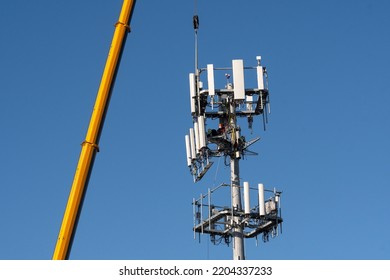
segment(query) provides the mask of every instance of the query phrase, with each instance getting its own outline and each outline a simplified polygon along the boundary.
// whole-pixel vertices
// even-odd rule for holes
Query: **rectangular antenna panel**
[[[198,148],[202,149],[200,148],[206,147],[206,139],[205,124],[205,120],[203,116],[199,116],[198,119],[199,138],[201,140],[199,141],[200,147]]]
[[[249,191],[250,191],[249,187],[249,183],[248,182],[244,182],[243,184],[244,188],[244,208],[245,214],[250,214],[250,196]]]
[[[259,204],[259,212],[260,216],[264,216],[265,214],[265,204],[264,189],[264,185],[262,184],[258,184],[258,188]]]
[[[194,126],[195,140],[195,144],[196,150],[197,152],[200,148],[200,144],[199,131],[199,126],[197,121],[195,123],[194,121]]]
[[[260,90],[264,90],[264,76],[263,67],[261,66],[257,66],[257,75],[258,89]]]
[[[190,73],[189,75],[190,93],[191,109],[191,113],[195,113],[196,109],[195,103],[196,105],[196,99],[195,80],[195,75],[194,73]]]
[[[214,69],[213,64],[208,64],[207,66],[207,70],[208,88],[209,94],[210,96],[214,96],[215,94],[214,74]]]
[[[195,159],[196,157],[196,153],[195,138],[194,129],[192,128],[190,128],[190,139],[191,155],[191,159]]]
[[[233,60],[232,63],[233,77],[234,95],[234,99],[237,100],[244,100],[245,98],[245,92],[244,75],[244,71],[243,60]]]
[[[190,140],[189,135],[185,135],[186,150],[187,160],[187,165],[188,167],[191,166],[191,153]]]

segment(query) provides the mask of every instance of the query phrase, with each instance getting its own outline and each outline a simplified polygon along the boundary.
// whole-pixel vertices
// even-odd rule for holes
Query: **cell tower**
[[[253,122],[255,117],[262,116],[264,129],[267,122],[270,109],[267,69],[261,64],[261,56],[256,57],[257,65],[252,67],[245,67],[242,59],[234,59],[230,67],[217,68],[213,64],[209,64],[204,68],[198,68],[197,39],[199,23],[198,17],[194,15],[195,43],[195,73],[189,73],[191,115],[193,122],[193,127],[189,129],[189,134],[185,136],[187,163],[195,183],[200,181],[213,164],[212,158],[224,156],[226,165],[230,165],[230,184],[222,183],[213,189],[209,188],[205,194],[200,194],[199,198],[193,200],[194,224],[193,230],[195,239],[197,234],[210,234],[210,239],[214,244],[225,243],[233,247],[233,260],[245,260],[244,243],[244,238],[257,238],[262,233],[264,241],[268,241],[269,237],[276,237],[281,231],[281,225],[282,221],[280,203],[281,192],[275,189],[271,190],[265,189],[263,184],[258,184],[257,188],[250,187],[248,182],[240,183],[239,161],[247,155],[258,155],[247,149],[261,138],[258,137],[248,141],[241,133],[241,128],[238,123],[238,119],[246,119],[249,129],[253,131]],[[249,72],[255,72],[254,87],[246,88],[245,74]],[[222,190],[230,190],[230,206],[220,206],[227,203],[220,202]],[[254,192],[258,201],[252,205]],[[204,85],[202,79],[207,81],[207,89]],[[242,205],[242,192],[245,197]],[[222,196],[222,200],[226,200],[226,196]],[[222,82],[224,86],[217,86]]]

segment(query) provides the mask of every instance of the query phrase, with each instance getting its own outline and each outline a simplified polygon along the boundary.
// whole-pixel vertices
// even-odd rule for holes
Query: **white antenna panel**
[[[192,128],[190,128],[190,139],[191,155],[191,159],[196,159],[196,153],[195,138],[194,129]]]
[[[264,90],[264,76],[263,67],[259,65],[258,67],[257,65],[257,75],[258,89],[260,90]]]
[[[205,121],[203,116],[199,116],[198,118],[199,132],[199,136],[200,142],[199,140],[200,147],[199,147],[200,149],[204,147],[206,147],[206,143],[205,126]]]
[[[189,168],[191,165],[191,152],[190,141],[190,137],[187,135],[185,135],[186,150],[187,160],[187,164]]]
[[[197,152],[200,148],[200,144],[199,131],[199,127],[198,122],[194,122],[194,126],[195,140],[195,144],[196,150]]]
[[[244,75],[244,71],[243,60],[233,60],[232,63],[233,76],[234,92],[234,99],[237,100],[244,100],[245,98],[245,92]]]
[[[262,184],[258,184],[258,188],[259,202],[259,212],[260,216],[265,216],[265,206],[264,189],[264,185]]]
[[[189,75],[190,93],[191,109],[191,113],[195,113],[196,109],[195,105],[196,99],[195,100],[196,95],[195,86],[195,75],[194,73],[190,73]]]
[[[207,66],[207,70],[208,86],[209,94],[210,96],[214,96],[215,94],[214,74],[214,69],[213,64],[208,64]]]
[[[245,214],[250,214],[250,196],[249,191],[250,191],[249,187],[249,183],[248,182],[244,182],[243,184],[244,190],[244,208]]]

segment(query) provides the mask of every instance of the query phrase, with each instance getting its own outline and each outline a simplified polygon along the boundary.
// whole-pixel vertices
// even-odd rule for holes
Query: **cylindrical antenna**
[[[264,185],[262,184],[258,184],[258,188],[259,204],[259,212],[260,216],[265,216],[265,206],[264,189]]]
[[[258,62],[257,71],[257,77],[258,89],[260,90],[264,90],[264,77],[263,66],[261,66],[261,56],[257,56],[256,58]]]
[[[244,208],[245,214],[250,214],[250,196],[249,191],[250,191],[249,187],[249,183],[247,182],[243,182],[244,192]]]
[[[280,209],[281,209],[281,196],[280,198],[281,193],[280,192],[276,192],[275,199],[276,204],[277,202],[277,208]]]
[[[207,64],[207,76],[208,84],[209,96],[214,97],[215,93],[214,75],[214,65],[212,64]]]

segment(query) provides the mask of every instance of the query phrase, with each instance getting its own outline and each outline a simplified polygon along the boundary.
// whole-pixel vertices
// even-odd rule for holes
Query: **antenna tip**
[[[261,62],[261,56],[256,56],[256,59],[258,63],[259,66]]]
[[[198,30],[199,26],[199,19],[198,15],[194,15],[193,18],[193,26],[195,30]]]

